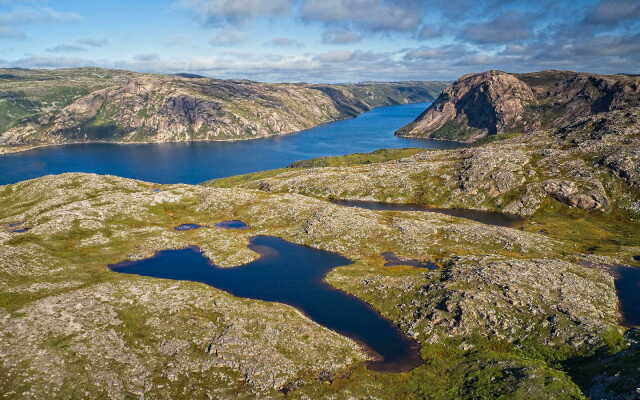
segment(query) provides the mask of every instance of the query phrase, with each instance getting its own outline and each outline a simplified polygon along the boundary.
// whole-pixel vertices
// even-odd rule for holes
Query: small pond
[[[242,230],[249,229],[249,227],[247,224],[240,220],[229,220],[227,221],[223,221],[215,225],[216,227],[226,229],[238,229]]]
[[[204,226],[196,224],[190,223],[186,223],[188,224],[182,224],[178,226],[177,225],[174,229],[178,231],[185,231],[197,229],[205,227]]]
[[[409,370],[421,364],[418,343],[401,333],[399,329],[372,309],[368,304],[327,284],[322,280],[329,271],[338,266],[352,264],[351,260],[337,254],[291,243],[279,238],[267,236],[256,236],[251,239],[249,248],[262,256],[256,261],[234,268],[221,268],[213,264],[196,248],[160,251],[153,257],[138,261],[126,262],[110,266],[111,270],[122,273],[185,281],[201,282],[240,297],[284,303],[296,307],[317,323],[360,342],[379,355],[381,359],[368,363],[371,369],[397,372]]]
[[[615,280],[615,284],[619,299],[621,312],[622,313],[625,325],[634,326],[640,326],[640,268],[619,265],[609,267],[614,272]]]

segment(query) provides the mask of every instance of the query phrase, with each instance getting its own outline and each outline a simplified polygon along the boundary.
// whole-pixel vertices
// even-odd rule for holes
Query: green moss
[[[500,141],[512,139],[520,136],[523,134],[520,130],[516,132],[509,132],[501,133],[493,135],[490,135],[477,141],[472,145],[477,146],[481,146],[486,144],[495,142]]]
[[[71,345],[74,335],[56,335],[48,337],[44,342],[44,345],[51,348],[58,350],[65,350]]]
[[[328,167],[341,167],[358,165],[385,162],[405,158],[425,151],[425,149],[415,148],[406,148],[402,149],[382,149],[367,153],[359,153],[343,156],[324,157],[294,162],[288,167],[292,168],[305,168]]]
[[[482,132],[482,131],[478,129],[474,129],[467,126],[452,120],[446,122],[443,126],[432,133],[430,135],[431,138],[438,139],[458,141],[463,141],[468,139]]]
[[[203,185],[208,186],[222,188],[229,188],[244,184],[253,181],[271,177],[276,176],[283,173],[291,170],[286,169],[275,169],[273,170],[269,170],[246,174],[233,176],[225,178],[214,179],[209,181],[204,182]]]
[[[548,367],[542,362],[525,359],[512,352],[513,348],[510,344],[477,336],[461,339],[450,339],[438,344],[423,345],[422,354],[426,364],[412,372],[412,376],[409,382],[412,394],[419,399],[443,400],[448,399],[523,399],[541,398],[550,399],[585,399],[580,390],[567,375],[560,371]],[[472,349],[466,351],[461,349],[462,342]]]
[[[141,346],[153,340],[153,337],[148,333],[149,331],[146,326],[147,316],[145,312],[145,308],[139,305],[135,305],[117,310],[118,318],[123,322],[117,328],[127,343],[132,346]]]

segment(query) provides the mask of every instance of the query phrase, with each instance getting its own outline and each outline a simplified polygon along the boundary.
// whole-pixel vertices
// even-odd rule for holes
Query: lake
[[[249,248],[262,256],[258,260],[234,268],[221,268],[214,265],[196,248],[160,251],[154,256],[144,260],[124,262],[109,267],[115,272],[175,280],[200,282],[225,291],[239,297],[284,303],[299,309],[316,322],[332,330],[361,342],[380,356],[379,360],[367,363],[370,369],[397,372],[409,370],[421,364],[418,343],[405,335],[388,320],[381,316],[362,300],[332,287],[322,279],[334,267],[353,263],[349,259],[337,254],[292,243],[276,237],[266,236],[256,236],[251,239]]]
[[[0,184],[8,184],[45,175],[69,172],[83,172],[113,175],[159,183],[179,183],[196,184],[206,180],[269,169],[285,167],[294,161],[325,156],[343,155],[360,152],[368,152],[383,148],[423,147],[428,148],[454,148],[462,145],[450,142],[394,137],[394,131],[412,121],[427,107],[428,103],[412,104],[378,108],[352,119],[339,121],[293,134],[267,138],[229,142],[162,143],[154,144],[119,144],[97,143],[46,147],[19,153],[0,156]]]

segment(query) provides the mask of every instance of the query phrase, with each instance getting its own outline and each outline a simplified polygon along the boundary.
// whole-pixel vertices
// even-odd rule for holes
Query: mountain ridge
[[[447,82],[406,82],[339,84],[313,84],[263,83],[244,80],[222,80],[195,76],[142,74],[128,71],[93,68],[56,70],[0,70],[0,144],[18,147],[69,143],[102,141],[127,143],[249,139],[291,133],[311,128],[321,124],[352,117],[380,106],[429,101],[435,98]]]
[[[471,142],[496,134],[528,132],[566,124],[578,118],[640,105],[640,78],[630,75],[604,75],[580,72],[552,70],[519,74],[492,70],[484,72],[464,75],[443,91],[436,101],[414,121],[396,132],[398,136],[432,138]]]

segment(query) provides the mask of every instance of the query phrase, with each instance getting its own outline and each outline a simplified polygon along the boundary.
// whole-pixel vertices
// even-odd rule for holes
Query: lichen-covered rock
[[[407,317],[408,329],[428,341],[436,342],[444,337],[472,335],[479,332],[511,342],[522,343],[537,342],[541,345],[557,346],[566,344],[576,348],[597,346],[602,336],[617,319],[617,298],[614,288],[613,277],[605,271],[596,269],[589,270],[574,264],[552,259],[512,260],[487,256],[489,257],[457,258],[449,262],[439,279],[421,288],[416,307],[411,317]]]

